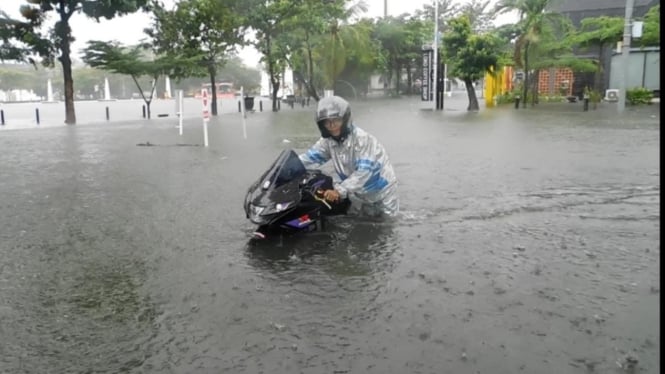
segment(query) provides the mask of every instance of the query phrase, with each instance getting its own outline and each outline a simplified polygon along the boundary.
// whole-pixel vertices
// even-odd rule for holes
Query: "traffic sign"
[[[209,110],[208,99],[208,93],[206,88],[203,88],[201,93],[203,108],[203,119],[205,120],[209,120],[210,116]]]

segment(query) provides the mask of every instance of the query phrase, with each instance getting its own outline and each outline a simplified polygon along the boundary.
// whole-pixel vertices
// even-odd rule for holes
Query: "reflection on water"
[[[394,222],[373,222],[357,217],[331,217],[327,222],[325,230],[283,237],[278,237],[263,241],[249,241],[246,250],[249,265],[276,273],[302,267],[311,270],[312,265],[330,274],[341,277],[348,276],[369,276],[374,268],[387,266],[390,256],[394,252],[396,244],[393,229]]]

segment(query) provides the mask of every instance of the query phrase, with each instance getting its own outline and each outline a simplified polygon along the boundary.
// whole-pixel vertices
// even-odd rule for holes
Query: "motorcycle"
[[[244,203],[244,208],[247,218],[259,227],[253,232],[253,237],[257,239],[265,239],[272,236],[319,230],[324,228],[324,221],[327,216],[340,215],[346,214],[350,205],[350,200],[346,199],[336,203],[327,202],[323,197],[323,191],[333,188],[332,177],[319,170],[306,169],[296,153],[291,149],[284,149],[267,171],[254,183],[248,189]]]

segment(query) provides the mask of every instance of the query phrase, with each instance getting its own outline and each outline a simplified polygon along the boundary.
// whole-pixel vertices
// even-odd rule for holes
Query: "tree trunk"
[[[469,78],[464,78],[463,80],[465,84],[466,89],[469,101],[468,108],[467,106],[467,111],[479,111],[479,105],[477,97],[475,92],[475,88],[473,85],[473,81]]]
[[[528,86],[529,80],[529,76],[528,72],[529,72],[528,56],[529,44],[531,44],[527,41],[525,45],[524,60],[524,79],[523,96],[522,100],[523,104],[523,108],[526,108],[527,104]]]
[[[395,96],[399,96],[400,91],[401,77],[401,64],[398,63],[396,66],[395,70],[396,80],[395,92],[394,94]]]
[[[536,104],[538,104],[539,95],[539,91],[538,87],[539,83],[539,77],[540,70],[535,70],[534,74],[534,78],[532,84],[532,108]]]
[[[308,67],[307,65],[308,70],[307,75],[308,73],[308,78],[306,82],[307,92],[308,90],[308,95],[312,97],[318,102],[320,98],[319,97],[314,86],[313,87],[314,75],[312,49],[309,43],[309,37],[307,40],[307,47]]]
[[[217,98],[216,75],[216,70],[215,66],[211,63],[208,67],[209,74],[211,86],[211,114],[215,117],[218,113],[217,102]],[[245,100],[242,97],[241,100]]]
[[[56,27],[56,32],[61,41],[60,44],[61,56],[58,58],[62,65],[63,71],[66,116],[65,123],[69,125],[76,125],[76,119],[74,101],[74,95],[72,69],[72,64],[70,56],[71,49],[70,42],[70,29],[68,21],[70,15],[68,15],[59,11],[61,20],[61,27]]]
[[[312,85],[311,82],[307,81],[302,75],[302,73],[298,71],[293,71],[294,75],[305,85],[305,87],[308,96],[314,98],[317,102],[320,99],[315,89]]]
[[[408,95],[412,95],[413,94],[412,89],[413,84],[412,81],[412,75],[411,66],[409,62],[406,67],[407,77],[407,89],[406,91]]]
[[[603,59],[604,45],[601,43],[599,46],[598,67],[596,72],[594,85],[594,89],[599,92],[601,91],[601,85],[603,66]]]

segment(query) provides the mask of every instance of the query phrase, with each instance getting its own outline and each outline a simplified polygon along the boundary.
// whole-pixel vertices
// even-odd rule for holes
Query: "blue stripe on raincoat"
[[[308,157],[312,163],[313,162],[319,164],[325,163],[327,161],[320,152],[311,149],[306,152],[306,157]]]
[[[381,177],[381,172],[382,166],[380,163],[365,159],[361,159],[356,162],[356,170],[369,171],[371,174],[370,178],[366,181],[363,187],[367,192],[377,192],[381,190],[387,186],[388,182],[385,178]]]

